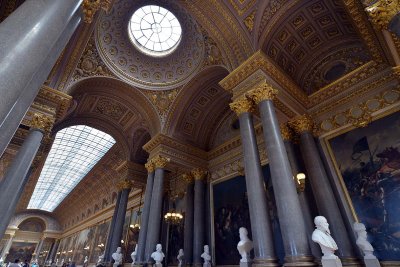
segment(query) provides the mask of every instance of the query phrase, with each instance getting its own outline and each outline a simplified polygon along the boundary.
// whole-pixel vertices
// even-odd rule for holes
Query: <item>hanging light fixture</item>
[[[176,191],[177,175],[175,178],[175,186],[174,184],[175,190],[174,188],[175,193],[172,199],[173,201],[173,206],[172,210],[170,210],[164,215],[164,219],[166,223],[174,225],[176,225],[180,224],[183,218],[183,215],[180,213],[176,211],[175,204],[176,199],[178,196],[177,192]]]
[[[134,222],[130,226],[131,230],[134,232],[139,232],[140,228],[141,220],[141,206],[143,190],[143,186],[142,188],[140,197],[139,208],[137,212],[137,215]]]

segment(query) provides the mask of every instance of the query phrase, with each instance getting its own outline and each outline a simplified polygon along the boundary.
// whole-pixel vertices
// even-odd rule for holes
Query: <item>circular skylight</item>
[[[138,47],[142,52],[155,56],[162,56],[171,53],[178,45],[181,38],[182,30],[178,19],[168,10],[162,7],[154,5],[148,5],[140,8],[134,12],[130,20],[128,32],[131,40],[137,48]]]

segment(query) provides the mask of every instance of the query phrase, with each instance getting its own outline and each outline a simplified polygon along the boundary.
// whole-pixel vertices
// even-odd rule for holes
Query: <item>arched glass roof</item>
[[[91,127],[83,125],[76,125],[61,130],[57,133],[53,144],[47,158],[27,208],[30,209],[38,209],[52,212],[73,189],[86,175],[93,167],[107,152],[116,142],[110,135]]]
[[[181,38],[182,31],[180,23],[173,13],[162,7],[154,5],[148,5],[140,8],[133,13],[130,21],[128,30],[131,41],[143,52],[155,56],[160,56],[165,55],[173,51],[177,46]]]

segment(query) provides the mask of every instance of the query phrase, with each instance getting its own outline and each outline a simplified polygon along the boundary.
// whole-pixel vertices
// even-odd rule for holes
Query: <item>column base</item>
[[[283,266],[288,266],[286,267],[293,266],[318,266],[318,262],[317,264],[314,260],[314,257],[310,256],[288,256],[290,257],[285,257]]]
[[[380,265],[379,261],[375,258],[365,258],[364,256],[364,262],[366,267],[380,267]]]
[[[322,261],[322,266],[325,267],[342,267],[342,264],[339,258],[326,259],[322,258],[321,263]]]
[[[252,262],[251,261],[249,262],[240,262],[240,267],[252,267]]]
[[[340,258],[341,261],[343,266],[357,267],[361,267],[365,265],[359,260],[360,259],[347,257],[345,258]]]
[[[252,266],[255,267],[274,267],[279,266],[278,262],[276,258],[260,259],[255,258],[252,263]]]

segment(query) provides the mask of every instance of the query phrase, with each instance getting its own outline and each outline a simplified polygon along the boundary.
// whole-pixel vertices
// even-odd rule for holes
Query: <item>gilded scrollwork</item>
[[[151,159],[154,164],[155,168],[165,168],[168,163],[169,161],[170,163],[170,158],[165,157],[160,155],[157,155],[155,156]]]
[[[366,8],[365,9],[369,16],[372,22],[372,23],[376,25],[382,29],[387,29],[390,22],[393,18],[394,16],[400,12],[400,1],[398,0],[379,0],[374,3]]]
[[[313,132],[314,127],[314,123],[312,118],[307,114],[303,114],[305,115],[298,116],[292,120],[288,122],[289,127],[293,129],[296,133],[300,134],[304,132]]]
[[[30,126],[31,128],[35,129],[39,129],[47,133],[49,133],[54,123],[54,118],[40,113],[34,113],[31,119]]]
[[[258,104],[262,101],[267,100],[274,100],[279,91],[267,83],[266,82],[259,84],[257,87],[246,94],[247,97],[251,99],[257,104]]]
[[[207,172],[206,170],[198,168],[196,168],[191,171],[191,175],[192,175],[194,180],[204,180],[206,178]]]

